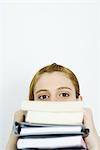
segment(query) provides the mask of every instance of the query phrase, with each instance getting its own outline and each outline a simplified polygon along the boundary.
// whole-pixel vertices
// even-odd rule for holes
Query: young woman
[[[31,82],[30,87],[29,96],[29,100],[49,101],[61,101],[78,100],[82,100],[82,96],[80,94],[80,90],[78,81],[74,73],[69,69],[64,67],[65,66],[58,65],[54,63],[54,64],[49,65],[41,69],[36,73]],[[93,116],[91,110],[88,108],[84,108],[84,120],[83,118],[84,125],[90,129],[90,131],[89,135],[85,139],[86,144],[89,150],[100,150],[100,140],[96,130],[95,127],[93,120]],[[6,149],[7,150],[16,150],[17,137],[14,134],[12,130]],[[16,112],[15,115],[14,120],[19,121],[23,121],[25,112],[21,111]]]

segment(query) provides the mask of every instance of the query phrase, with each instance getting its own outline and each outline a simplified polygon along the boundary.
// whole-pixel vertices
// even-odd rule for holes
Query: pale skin
[[[41,76],[37,82],[34,89],[34,99],[40,101],[61,101],[78,100],[82,100],[82,96],[80,96],[76,99],[75,89],[74,86],[71,81],[65,74],[61,72],[56,72],[56,71],[52,73],[45,73],[42,75]],[[84,125],[90,129],[90,133],[86,139],[85,137],[85,141],[87,146],[89,150],[100,150],[100,140],[95,127],[93,119],[92,111],[88,108],[84,108],[84,120],[83,118]],[[6,150],[16,150],[17,137],[13,134],[13,131],[12,131],[7,145]],[[19,121],[23,121],[24,115],[26,113],[20,110],[21,111],[16,112],[14,118],[14,120]]]

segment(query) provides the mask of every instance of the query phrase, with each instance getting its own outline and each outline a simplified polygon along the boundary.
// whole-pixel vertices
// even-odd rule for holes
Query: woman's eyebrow
[[[60,87],[56,89],[60,90],[62,89],[66,89],[73,90],[69,87]]]
[[[37,91],[36,92],[37,95],[39,92],[47,92],[49,91],[45,89],[42,89]]]

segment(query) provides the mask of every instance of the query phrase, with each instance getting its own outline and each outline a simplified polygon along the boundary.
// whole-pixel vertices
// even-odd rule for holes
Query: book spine
[[[52,112],[50,111],[55,112],[69,112],[78,111],[82,111],[83,109],[83,102],[81,101],[73,101],[67,102],[69,101],[65,102],[55,102],[57,101],[53,102],[48,102],[34,101],[24,101],[21,106],[21,109],[27,111],[31,110],[32,111],[41,111]]]

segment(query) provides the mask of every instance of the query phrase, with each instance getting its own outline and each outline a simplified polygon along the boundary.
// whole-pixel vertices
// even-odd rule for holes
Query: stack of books
[[[22,105],[22,110],[28,111],[25,118],[25,122],[15,122],[15,127],[14,132],[18,135],[17,148],[17,149],[24,150],[66,150],[75,150],[73,149],[87,150],[86,145],[84,141],[84,137],[88,135],[89,131],[89,129],[85,128],[83,124],[82,125],[83,117],[83,102],[81,101],[75,101],[59,102],[55,101],[51,102],[31,101],[24,101]]]

